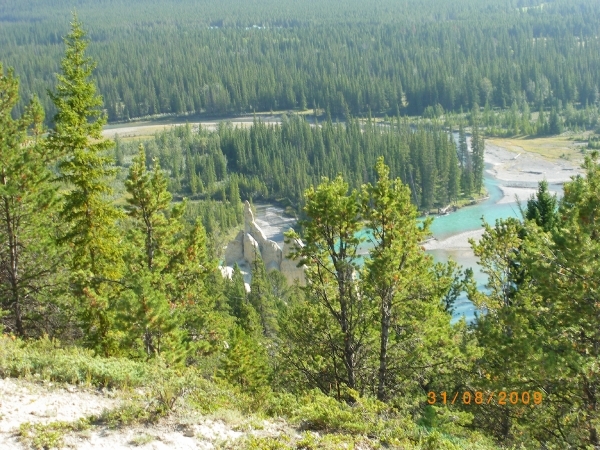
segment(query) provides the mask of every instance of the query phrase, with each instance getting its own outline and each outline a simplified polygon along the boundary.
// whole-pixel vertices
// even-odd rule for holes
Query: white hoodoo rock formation
[[[284,275],[289,284],[293,284],[297,279],[301,286],[305,284],[304,267],[297,267],[298,261],[290,258],[290,253],[296,246],[300,247],[304,244],[299,240],[284,244],[283,252],[276,242],[267,239],[263,231],[256,223],[249,203],[247,200],[244,204],[244,230],[239,232],[234,240],[229,243],[225,251],[225,266],[222,271],[224,276],[231,277],[232,270],[225,269],[233,266],[237,263],[244,275],[246,283],[250,284],[250,274],[252,265],[256,257],[261,257],[266,267],[267,271],[278,270]]]

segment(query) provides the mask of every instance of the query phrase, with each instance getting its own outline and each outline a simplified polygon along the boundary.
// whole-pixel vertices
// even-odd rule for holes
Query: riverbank
[[[577,152],[575,143],[561,138],[555,138],[555,144],[545,155],[544,148],[548,146],[549,138],[520,140],[514,139],[493,139],[486,142],[485,161],[493,166],[488,172],[495,178],[503,182],[498,185],[505,195],[498,203],[514,203],[518,200],[524,202],[537,192],[537,186],[539,182],[545,179],[550,185],[554,185],[554,191],[561,191],[563,182],[569,181],[573,177],[584,172],[579,168],[583,159],[581,154]],[[558,151],[564,158],[556,157]]]
[[[447,250],[459,250],[472,249],[469,243],[469,239],[479,240],[483,234],[484,230],[482,227],[481,229],[468,231],[453,235],[442,240],[438,240],[434,238],[426,242],[423,246],[426,250],[438,250],[442,249]]]
[[[582,157],[576,158],[572,148],[568,159],[546,156],[538,149],[534,152],[517,145],[521,140],[491,140],[486,142],[485,162],[487,167],[486,174],[486,179],[492,181],[495,188],[500,190],[501,194],[494,198],[489,207],[499,209],[511,208],[511,216],[518,216],[517,201],[525,206],[528,199],[537,192],[539,182],[546,179],[550,186],[550,190],[560,196],[562,192],[562,185],[574,176],[583,172],[580,168]],[[424,246],[426,250],[463,251],[470,250],[468,239],[479,240],[483,233],[483,229],[479,228],[450,234],[427,242]],[[526,147],[535,147],[536,139],[528,139]],[[449,215],[458,214],[460,210]],[[500,146],[506,144],[507,148]],[[469,226],[464,222],[465,228]]]

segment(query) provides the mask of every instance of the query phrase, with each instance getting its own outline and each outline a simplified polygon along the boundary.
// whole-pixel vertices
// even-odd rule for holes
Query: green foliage
[[[183,206],[170,208],[171,196],[167,190],[167,182],[161,171],[160,165],[156,162],[152,174],[146,171],[144,147],[140,145],[138,156],[134,159],[125,184],[129,195],[127,212],[132,221],[129,240],[133,245],[126,256],[127,270],[124,279],[129,288],[123,292],[120,306],[120,327],[125,333],[123,345],[132,355],[138,352],[144,353],[147,358],[166,354],[175,361],[183,358],[183,338],[177,324],[181,319],[172,309],[173,299],[168,296],[165,287],[174,282],[170,276],[175,267],[172,259],[176,253],[176,243],[181,238],[182,226],[180,219],[183,211]]]
[[[62,157],[58,167],[60,172],[58,179],[71,188],[64,196],[61,217],[71,225],[68,231],[61,239],[73,245],[73,270],[88,271],[92,277],[114,277],[118,272],[118,242],[114,222],[121,215],[104,196],[111,192],[105,180],[116,172],[109,166],[112,160],[103,154],[113,145],[111,141],[102,139],[101,132],[106,118],[101,114],[102,99],[96,92],[95,83],[89,79],[95,66],[84,53],[88,44],[81,24],[75,15],[70,34],[65,38],[66,52],[61,64],[62,74],[58,75],[56,91],[51,97],[58,111],[54,119],[55,127],[49,134],[48,145],[51,150]]]
[[[89,429],[90,425],[88,419],[81,419],[75,422],[67,422],[61,421],[51,422],[47,424],[38,423],[34,424],[27,422],[20,425],[18,435],[20,440],[26,445],[28,445],[37,450],[43,450],[55,448],[62,448],[64,443],[63,441],[65,433],[82,431]]]
[[[156,438],[157,437],[147,434],[140,434],[132,439],[129,443],[135,446],[143,446],[155,440]]]
[[[123,358],[102,358],[93,355],[92,351],[76,347],[61,347],[60,343],[46,338],[35,341],[24,342],[3,336],[0,340],[0,373],[4,376],[18,377],[39,375],[42,379],[75,384],[81,383],[96,386],[117,387],[122,388],[142,385],[149,375],[149,366]]]
[[[380,158],[377,163],[376,170],[378,179],[376,185],[368,185],[364,187],[362,200],[363,214],[375,244],[370,252],[370,258],[365,261],[365,270],[363,275],[366,281],[365,292],[378,306],[379,312],[375,315],[379,320],[379,337],[380,343],[377,396],[382,402],[390,397],[390,386],[394,384],[389,378],[388,366],[390,355],[388,346],[393,345],[393,326],[405,327],[407,323],[403,323],[409,312],[404,310],[405,305],[411,305],[409,309],[414,309],[413,303],[424,297],[430,297],[432,282],[429,257],[425,256],[419,244],[429,233],[428,228],[431,221],[426,221],[422,228],[416,224],[417,211],[410,202],[410,190],[398,179],[391,181],[389,177],[389,169]]]
[[[262,397],[268,393],[270,381],[270,370],[267,352],[263,344],[258,342],[256,338],[246,334],[242,328],[237,327],[232,331],[230,342],[226,351],[218,372],[218,377],[228,381],[231,384],[240,388],[242,392],[247,392],[253,395],[256,400],[260,402]]]
[[[129,168],[125,214],[112,204],[110,144],[100,136],[106,117],[91,77],[94,69],[80,21],[74,17],[55,93],[49,95],[56,109],[54,128],[44,140],[42,107],[35,99],[25,110],[19,107],[18,85],[12,71],[0,74],[0,309],[3,329],[24,337],[38,337],[45,331],[84,343],[89,349],[65,346],[47,337],[30,341],[0,336],[0,374],[116,388],[141,387],[143,395],[97,419],[97,423],[117,426],[155,421],[185,407],[212,414],[280,416],[309,431],[301,437],[247,438],[237,448],[491,448],[476,429],[507,446],[558,448],[600,447],[596,393],[600,388],[598,365],[600,168],[595,154],[585,160],[586,175],[566,184],[561,201],[550,196],[545,182],[527,204],[523,219],[498,220],[472,248],[489,280],[485,291],[477,292],[471,275],[452,264],[434,264],[419,245],[427,236],[428,222],[418,225],[417,212],[481,193],[485,132],[556,134],[566,125],[587,128],[597,125],[597,73],[590,69],[597,57],[595,6],[584,0],[587,23],[572,10],[562,22],[563,0],[532,13],[496,4],[489,12],[499,23],[479,23],[479,13],[463,16],[464,1],[436,10],[428,3],[408,27],[387,26],[381,17],[370,23],[350,8],[346,30],[310,17],[282,28],[242,30],[239,22],[191,33],[188,44],[202,37],[210,54],[194,78],[182,78],[189,65],[166,84],[157,74],[162,62],[147,68],[149,83],[135,83],[145,95],[133,96],[131,77],[116,66],[118,88],[99,72],[100,91],[108,93],[107,114],[116,119],[147,111],[241,112],[249,108],[305,107],[323,105],[328,118],[324,123],[286,116],[277,127],[256,121],[249,129],[221,123],[214,132],[189,126],[158,134],[144,147],[118,141],[114,156]],[[222,230],[241,222],[240,199],[268,198],[304,208],[300,228],[305,245],[295,251],[306,267],[307,285],[289,288],[257,258],[249,294],[238,267],[231,281],[221,279],[216,260]],[[543,391],[543,406],[483,404],[472,410],[463,405],[426,406],[427,391]],[[89,423],[22,425],[22,441],[39,448],[59,446],[63,435]],[[474,324],[449,324],[453,302],[464,287],[482,312]],[[425,110],[432,120],[414,128],[398,114]],[[353,120],[350,114],[368,111],[398,116],[383,122]],[[458,149],[438,119],[442,114],[449,127],[460,122]],[[99,32],[92,41],[111,49],[112,40]],[[584,25],[576,45],[569,44],[576,24]],[[0,52],[13,46],[2,27]],[[540,108],[536,126],[531,123],[530,104]],[[472,112],[459,118],[451,112],[464,106]],[[173,33],[188,33],[187,17]],[[369,64],[354,64],[368,48]],[[163,45],[164,25],[154,24]],[[346,124],[333,124],[330,116],[346,118]],[[467,143],[467,118],[471,127],[471,149]],[[171,202],[192,194],[194,202]],[[37,46],[50,38],[35,34]],[[226,63],[234,68],[214,76]],[[476,36],[491,29],[490,40]],[[123,53],[138,45],[132,38]]]
[[[341,176],[331,181],[325,178],[319,186],[309,188],[306,192],[306,206],[304,211],[308,219],[299,223],[303,227],[305,245],[295,250],[292,255],[308,267],[306,271],[308,301],[327,313],[317,326],[331,330],[328,334],[313,337],[312,346],[304,340],[289,344],[291,349],[297,345],[304,345],[315,350],[315,344],[322,339],[322,346],[316,354],[326,358],[328,365],[327,370],[332,371],[339,400],[340,388],[345,385],[352,389],[362,389],[363,380],[359,373],[360,364],[366,357],[367,352],[366,341],[370,304],[360,293],[360,286],[355,276],[358,271],[358,246],[365,239],[357,236],[360,229],[360,208],[358,192],[354,191],[348,195],[348,185]],[[287,240],[300,238],[293,230],[286,234]],[[302,326],[308,327],[314,325],[306,321]],[[321,353],[326,349],[327,356]]]
[[[486,233],[474,248],[490,278],[489,293],[477,297],[486,307],[486,315],[478,320],[474,330],[485,351],[478,365],[478,373],[464,381],[473,388],[494,390],[498,385],[507,391],[535,391],[543,393],[543,408],[486,406],[474,419],[475,426],[506,442],[526,445],[532,441],[542,442],[550,448],[595,446],[598,441],[598,419],[591,394],[598,386],[596,347],[597,343],[598,271],[598,227],[593,218],[598,216],[600,170],[596,159],[587,157],[584,166],[587,176],[575,178],[564,186],[564,196],[559,202],[558,213],[554,212],[554,199],[547,194],[545,186],[541,183],[537,197],[530,200],[527,211],[533,218],[524,224],[514,219],[498,222],[494,228],[486,226]],[[562,431],[558,435],[552,431],[558,428]]]
[[[283,361],[279,373],[292,387],[317,388],[341,400],[346,387],[376,394],[379,400],[388,401],[405,411],[417,410],[422,389],[451,382],[452,371],[468,368],[477,352],[463,325],[450,326],[450,317],[442,301],[455,294],[462,284],[456,281],[456,268],[435,266],[429,256],[425,255],[420,243],[427,236],[428,221],[422,227],[417,224],[417,211],[410,201],[410,190],[398,179],[390,180],[388,168],[380,158],[376,167],[377,183],[365,185],[360,193],[355,191],[348,193],[348,186],[340,176],[333,181],[325,179],[322,184],[307,191],[306,220],[302,221],[305,245],[295,251],[307,268],[307,284],[304,297],[283,312],[280,325],[283,344],[278,352]],[[363,270],[359,271],[358,246],[367,239],[371,244],[370,257],[365,257]],[[295,373],[285,370],[285,366],[295,368]],[[286,237],[297,238],[292,231]]]
[[[395,116],[400,112],[413,115],[432,112],[470,110],[475,103],[496,108],[510,108],[515,102],[549,106],[555,100],[592,105],[598,100],[598,29],[599,5],[593,0],[560,0],[545,4],[504,0],[408,1],[378,0],[373,4],[350,0],[342,10],[331,0],[303,5],[290,1],[266,1],[258,5],[239,5],[231,0],[199,5],[191,0],[184,0],[168,5],[153,1],[144,8],[102,0],[97,2],[81,1],[77,6],[82,18],[91,24],[94,57],[99,61],[98,80],[111,122],[158,114],[206,113],[216,115],[326,107],[334,118],[372,114]],[[23,99],[37,92],[49,113],[52,106],[44,91],[56,71],[60,55],[56,37],[66,33],[65,19],[74,5],[68,1],[53,3],[51,7],[36,0],[26,0],[6,4],[0,34],[0,57],[24,75]],[[126,66],[115,64],[115,55],[128,62]],[[157,64],[147,64],[144,54]]]
[[[277,333],[277,317],[276,300],[272,294],[272,287],[263,262],[261,258],[257,256],[253,263],[252,278],[249,292],[247,298],[248,303],[254,308],[258,316],[263,335],[266,337],[275,337]]]
[[[100,351],[107,355],[115,351],[116,343],[113,327],[113,307],[116,294],[114,284],[121,272],[121,247],[116,222],[122,215],[107,197],[111,192],[106,180],[116,173],[110,166],[112,159],[105,154],[113,143],[102,138],[101,132],[106,120],[101,111],[102,99],[96,92],[95,84],[90,78],[95,66],[85,52],[88,44],[81,24],[74,15],[71,31],[65,39],[66,52],[62,62],[55,93],[49,93],[57,110],[54,118],[55,126],[48,135],[48,148],[60,158],[58,180],[69,188],[63,195],[60,216],[65,223],[67,229],[60,238],[60,242],[70,247],[71,292],[79,303],[78,313],[84,332],[84,340],[87,345]]]
[[[233,273],[231,279],[225,280],[225,284],[224,291],[231,315],[235,318],[238,325],[248,334],[257,337],[262,333],[260,319],[255,309],[249,301],[242,272],[237,264],[234,264]]]
[[[222,341],[226,333],[228,322],[214,296],[208,294],[204,281],[216,270],[216,263],[208,256],[206,234],[200,222],[188,227],[184,219],[185,202],[171,206],[171,195],[167,190],[167,180],[157,159],[151,172],[146,169],[146,155],[142,145],[134,159],[125,184],[129,194],[127,212],[129,219],[128,248],[125,256],[126,270],[122,281],[125,286],[119,303],[118,328],[123,332],[122,349],[132,356],[149,358],[161,355],[174,363],[183,363],[186,359],[214,351],[217,342]]]
[[[48,165],[53,162],[53,155],[48,150],[42,137],[43,110],[37,98],[33,99],[20,117],[13,119],[12,114],[18,100],[18,81],[10,69],[6,75],[0,63],[0,224],[0,310],[3,310],[2,324],[6,330],[20,336],[37,337],[46,332],[58,334],[65,325],[64,313],[58,312],[55,307],[60,303],[58,287],[63,276],[63,267],[60,261],[61,249],[55,246],[53,235],[57,230],[56,221],[56,185],[51,182],[51,174]]]
[[[537,194],[531,197],[527,202],[527,206],[523,217],[528,220],[532,220],[545,231],[550,231],[558,221],[557,208],[558,201],[556,197],[549,194],[547,181],[543,180],[539,185]]]
[[[455,145],[447,132],[438,125],[418,128],[416,133],[406,119],[392,118],[383,127],[379,122],[351,119],[345,124],[325,122],[319,127],[311,126],[311,121],[298,115],[284,117],[281,125],[270,125],[256,120],[250,128],[235,127],[230,123],[223,123],[213,132],[201,127],[196,131],[184,126],[156,134],[153,140],[145,142],[147,159],[157,158],[164,169],[169,173],[172,193],[183,196],[192,195],[198,204],[190,204],[190,210],[201,217],[208,232],[213,234],[218,227],[225,229],[241,223],[242,217],[237,195],[230,193],[237,186],[241,200],[268,199],[298,208],[304,203],[303,193],[309,186],[318,184],[324,176],[332,179],[341,174],[351,187],[359,189],[363,183],[375,181],[374,167],[379,157],[383,155],[390,166],[391,176],[401,178],[412,190],[411,200],[423,211],[436,206],[444,207],[461,197],[458,182],[466,169],[458,164]],[[191,177],[204,177],[212,172],[217,161],[222,168],[211,184],[202,194],[194,195],[190,189]],[[132,142],[120,144],[127,155],[137,154],[137,144]],[[175,182],[181,187],[174,190]],[[470,165],[468,170],[474,170],[475,166]],[[226,199],[225,203],[213,201]]]

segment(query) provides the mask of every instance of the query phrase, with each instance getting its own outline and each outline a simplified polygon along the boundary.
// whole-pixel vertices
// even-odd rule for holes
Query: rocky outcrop
[[[226,249],[225,254],[225,266],[232,266],[239,260],[243,259],[244,255],[244,232],[240,231],[237,235],[235,239],[230,242]]]
[[[303,243],[298,238],[284,243],[283,254],[283,258],[280,266],[280,270],[290,285],[297,281],[301,286],[305,285],[305,266],[298,267],[298,260],[293,258],[291,254],[295,249],[303,247]]]
[[[269,240],[264,245],[261,251],[261,254],[266,267],[267,271],[274,270],[279,270],[282,262],[282,251],[278,244],[274,242]]]
[[[297,262],[286,257],[295,245],[303,245],[298,239],[289,244],[285,244],[283,252],[277,243],[271,240],[267,239],[263,231],[256,223],[249,202],[244,202],[244,230],[239,232],[234,240],[229,243],[225,251],[225,267],[232,267],[237,263],[242,269],[251,267],[256,257],[261,257],[268,271],[277,270],[281,271],[289,283],[294,283],[296,279],[302,285],[305,283],[304,268],[297,268]],[[224,276],[231,277],[232,270],[222,270]]]
[[[244,254],[244,258],[247,263],[251,266],[257,258],[261,258],[261,254],[260,247],[258,243],[251,234],[247,233],[244,236],[243,246]]]

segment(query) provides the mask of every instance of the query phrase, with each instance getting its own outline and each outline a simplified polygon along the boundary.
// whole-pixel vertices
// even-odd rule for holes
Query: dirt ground
[[[137,448],[148,450],[207,450],[217,448],[220,444],[233,441],[245,435],[270,436],[297,434],[294,430],[283,421],[254,420],[250,426],[248,420],[231,411],[221,411],[210,416],[203,416],[191,411],[183,409],[172,414],[169,418],[152,425],[137,425],[112,429],[105,426],[94,426],[84,431],[67,433],[64,437],[64,448],[88,450],[113,450]],[[78,419],[100,414],[105,410],[117,408],[124,401],[120,393],[106,390],[85,389],[73,386],[58,386],[52,383],[27,381],[23,379],[0,378],[0,450],[24,450],[29,448],[20,441],[18,434],[19,427],[26,422],[47,424],[58,421],[73,422]]]

